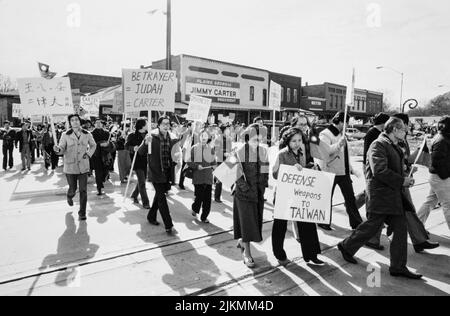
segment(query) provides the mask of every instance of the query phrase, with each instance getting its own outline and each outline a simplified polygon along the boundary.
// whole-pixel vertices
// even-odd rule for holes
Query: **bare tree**
[[[9,76],[6,76],[2,74],[0,74],[0,92],[8,92],[12,91],[17,90],[17,84],[14,80],[14,83]]]

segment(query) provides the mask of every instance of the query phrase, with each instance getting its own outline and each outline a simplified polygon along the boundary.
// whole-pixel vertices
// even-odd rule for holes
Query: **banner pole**
[[[52,114],[48,114],[48,115],[50,122],[52,132],[53,136],[53,138],[55,146],[58,146],[56,131],[54,124],[53,117],[53,115]]]

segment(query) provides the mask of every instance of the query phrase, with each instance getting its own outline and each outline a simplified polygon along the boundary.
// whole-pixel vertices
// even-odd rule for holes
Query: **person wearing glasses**
[[[408,243],[406,213],[414,207],[408,200],[405,189],[414,185],[414,179],[405,173],[404,153],[398,146],[399,141],[404,139],[406,134],[406,127],[401,119],[393,117],[389,119],[385,126],[384,131],[374,143],[369,148],[366,167],[367,193],[367,204],[368,220],[357,227],[350,237],[338,244],[338,248],[346,261],[352,264],[359,263],[353,256],[383,227],[384,223],[388,224],[393,233],[392,242],[390,248],[390,274],[394,277],[403,277],[411,279],[421,279],[422,275],[411,273],[407,267]]]

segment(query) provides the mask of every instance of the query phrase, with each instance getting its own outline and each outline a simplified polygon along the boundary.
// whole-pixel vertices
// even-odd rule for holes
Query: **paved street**
[[[252,271],[244,266],[232,233],[232,201],[228,192],[224,193],[224,204],[214,204],[210,218],[211,224],[203,224],[194,220],[189,211],[193,198],[193,188],[189,183],[187,191],[179,192],[175,187],[169,199],[169,204],[178,236],[168,236],[162,227],[151,227],[146,220],[146,211],[131,203],[129,199],[123,202],[124,185],[120,185],[116,174],[112,174],[112,182],[106,185],[106,197],[98,198],[92,178],[89,185],[88,222],[80,224],[77,220],[77,198],[73,208],[68,207],[65,199],[66,181],[60,167],[56,173],[45,172],[39,159],[30,172],[17,172],[19,158],[16,154],[16,167],[11,171],[0,173],[0,295],[297,295],[450,295],[450,234],[441,210],[434,211],[427,224],[433,240],[441,243],[441,248],[418,255],[409,245],[409,266],[413,271],[424,274],[424,281],[411,281],[391,278],[388,273],[389,251],[377,252],[364,248],[357,255],[360,265],[352,266],[345,263],[336,248],[338,242],[351,233],[339,190],[334,200],[334,232],[318,231],[323,251],[322,259],[327,262],[327,266],[318,268],[309,266],[302,260],[300,247],[290,233],[286,240],[286,250],[293,263],[286,268],[279,267],[271,251],[271,235],[273,207],[270,203],[266,205],[263,243],[255,245],[254,255],[258,268]],[[417,175],[417,185],[411,190],[416,207],[420,206],[428,191],[427,170],[421,168]],[[379,282],[375,285],[367,280],[376,267],[381,267]],[[355,191],[362,191],[364,180],[355,178]],[[269,190],[266,198],[271,202],[273,192]],[[389,241],[384,235],[383,244],[388,247]],[[149,195],[154,196],[149,183]],[[354,166],[362,165],[355,159]]]

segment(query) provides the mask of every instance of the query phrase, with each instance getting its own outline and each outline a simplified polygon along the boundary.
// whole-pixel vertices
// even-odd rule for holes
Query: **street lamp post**
[[[380,66],[376,68],[379,69],[387,69],[399,74],[400,76],[401,74],[401,82],[400,99],[400,112],[402,112],[403,104],[403,97],[404,79],[404,73],[396,70],[392,68],[383,66]]]

